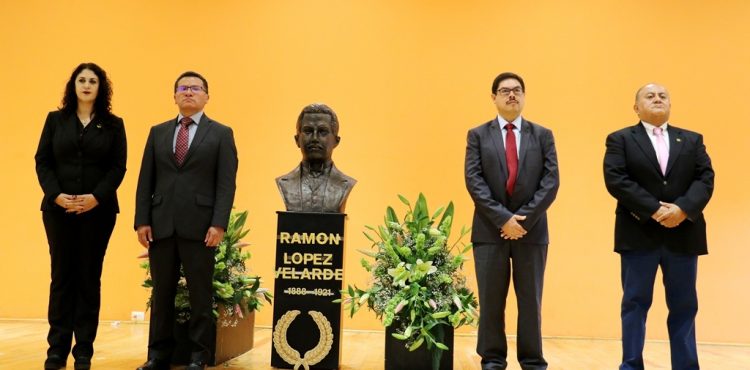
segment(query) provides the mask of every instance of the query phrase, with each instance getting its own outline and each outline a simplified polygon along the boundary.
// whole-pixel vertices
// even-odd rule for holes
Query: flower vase
[[[219,305],[219,317],[211,334],[213,338],[210,350],[211,354],[208,365],[215,366],[243,354],[253,348],[255,312],[249,312],[242,318],[238,318],[235,326],[222,326],[221,322],[230,322],[234,319],[226,317],[225,309]],[[179,323],[175,321],[175,327],[174,334],[176,343],[172,358],[172,364],[183,365],[188,364],[190,360],[192,345],[189,339],[189,322]]]
[[[410,351],[405,345],[405,341],[394,338],[391,334],[394,333],[393,325],[386,327],[385,344],[385,370],[453,370],[453,344],[454,328],[446,325],[440,325],[432,329],[432,334],[442,343],[450,348],[447,350],[440,350],[434,346],[430,350],[425,343],[414,351]],[[440,358],[433,364],[434,351],[440,351]],[[442,340],[440,340],[441,334],[437,331],[442,330]]]

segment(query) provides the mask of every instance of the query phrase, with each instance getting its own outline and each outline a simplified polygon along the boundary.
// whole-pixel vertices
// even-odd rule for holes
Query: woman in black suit
[[[50,328],[47,338],[49,345],[44,369],[59,369],[65,366],[75,335],[75,345],[72,349],[76,369],[89,369],[98,325],[100,302],[100,281],[104,256],[119,210],[116,191],[123,179],[126,169],[126,139],[123,120],[111,113],[111,85],[104,70],[92,63],[82,63],[74,70],[66,86],[61,107],[47,116],[35,157],[37,175],[44,194],[41,206],[51,259],[51,280],[48,313]]]

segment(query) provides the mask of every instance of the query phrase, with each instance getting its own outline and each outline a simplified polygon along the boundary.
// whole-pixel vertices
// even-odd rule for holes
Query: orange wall
[[[749,343],[750,277],[743,267],[750,258],[750,230],[748,223],[750,176],[742,164],[750,157],[750,112],[747,104],[749,77],[750,2],[742,1],[653,1],[605,2],[595,0],[514,2],[482,1],[72,1],[33,1],[2,2],[0,6],[0,43],[4,52],[0,96],[4,121],[0,144],[2,164],[0,231],[6,243],[0,250],[0,318],[45,318],[50,262],[38,207],[41,195],[34,171],[33,156],[46,112],[57,107],[67,76],[80,61],[95,61],[108,71],[114,84],[114,111],[125,119],[129,143],[129,170],[120,189],[122,211],[104,264],[102,320],[128,320],[130,311],[145,309],[146,291],[139,286],[144,275],[135,258],[141,251],[132,228],[134,193],[140,159],[149,126],[177,115],[170,92],[175,76],[190,68],[207,76],[212,94],[206,113],[234,127],[240,155],[237,208],[250,210],[252,268],[271,288],[276,210],[284,208],[272,179],[297,165],[300,155],[292,140],[295,118],[303,105],[320,101],[330,104],[340,116],[342,141],[334,156],[339,169],[360,180],[348,202],[346,283],[366,284],[356,249],[369,247],[360,230],[381,221],[386,204],[398,206],[397,193],[413,198],[422,190],[434,206],[454,200],[457,210],[456,225],[470,224],[472,205],[462,182],[466,131],[496,114],[489,98],[491,80],[501,71],[512,70],[525,77],[528,89],[525,116],[555,130],[563,185],[550,212],[552,242],[549,253],[544,302],[544,335],[619,338],[619,259],[612,251],[614,201],[605,191],[601,171],[605,134],[637,121],[631,108],[636,88],[654,80],[672,90],[674,124],[702,132],[717,173],[714,197],[707,209],[711,255],[700,257],[698,339],[704,341]],[[666,338],[663,293],[659,282],[648,333],[650,338]],[[346,328],[378,328],[374,315],[366,312],[344,322]],[[271,309],[265,308],[257,318],[260,325],[271,325]],[[509,330],[514,332],[515,310],[508,308]],[[473,264],[465,268],[471,284],[475,285]]]

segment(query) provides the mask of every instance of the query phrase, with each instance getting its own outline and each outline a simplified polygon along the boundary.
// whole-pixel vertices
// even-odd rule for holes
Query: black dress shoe
[[[206,362],[202,361],[193,361],[184,369],[187,370],[205,370],[207,366]]]
[[[74,367],[75,370],[89,370],[91,367],[91,362],[90,358],[82,357],[78,357],[80,358],[75,358]]]
[[[47,370],[58,370],[66,367],[66,360],[59,356],[55,355],[49,355],[45,361],[44,365],[44,369]]]
[[[169,361],[156,359],[150,359],[145,363],[136,369],[139,370],[170,370],[170,366]]]

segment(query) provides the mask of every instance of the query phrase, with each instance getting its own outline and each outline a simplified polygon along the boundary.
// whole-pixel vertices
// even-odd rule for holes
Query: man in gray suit
[[[525,85],[521,76],[507,72],[497,76],[493,82],[491,97],[499,112],[496,118],[468,131],[465,165],[465,177],[466,185],[475,205],[472,233],[472,237],[480,304],[480,316],[477,351],[480,356],[483,370],[507,369],[507,343],[505,335],[505,306],[511,274],[513,279],[518,305],[517,351],[519,363],[524,370],[539,370],[548,368],[543,356],[541,334],[541,303],[544,271],[549,240],[546,211],[555,199],[559,185],[559,174],[553,134],[550,130],[520,117],[525,101]]]
[[[209,98],[207,80],[197,73],[188,71],[179,76],[174,85],[174,98],[179,110],[178,116],[151,128],[145,148],[137,187],[135,223],[139,242],[149,250],[149,259],[153,286],[150,323],[148,359],[138,370],[153,370],[168,369],[175,343],[173,332],[176,288],[181,265],[184,270],[189,292],[191,311],[189,327],[189,338],[192,344],[191,362],[186,370],[204,369],[210,357],[210,332],[215,323],[212,312],[213,278],[215,248],[221,241],[227,226],[235,194],[238,159],[232,129],[207,117],[202,111]]]

